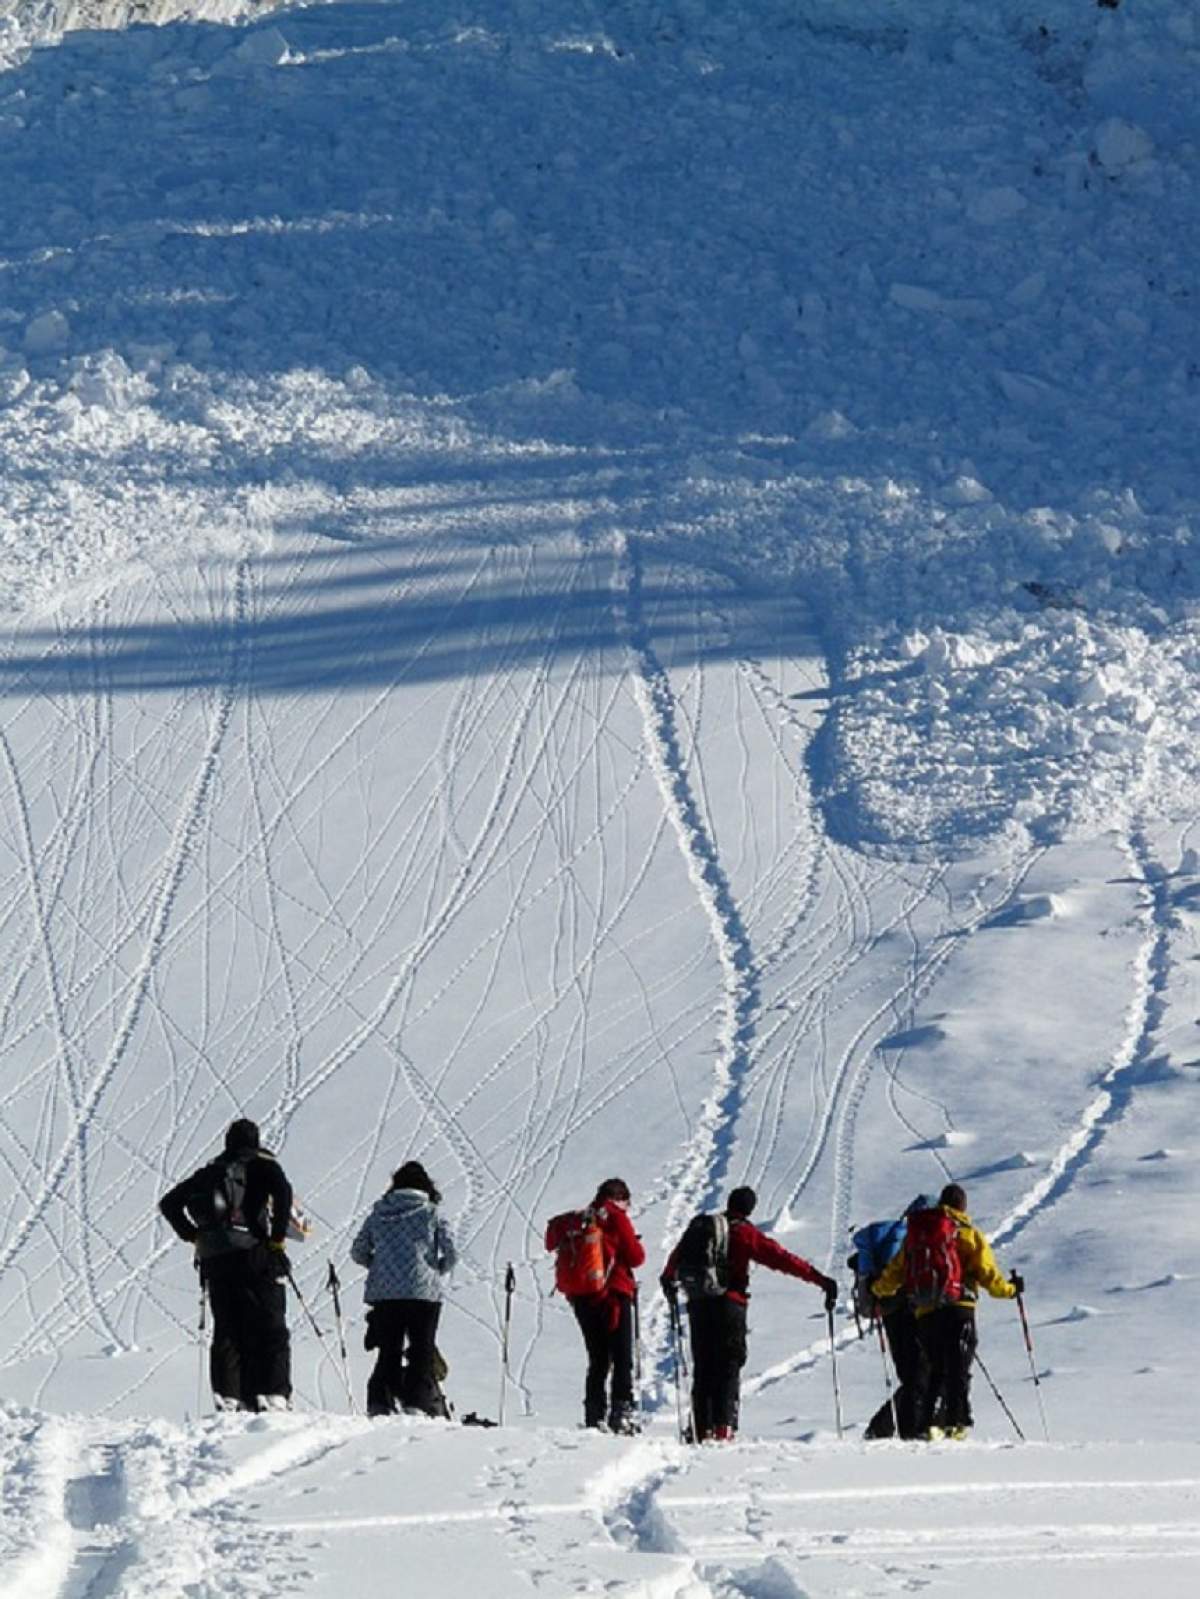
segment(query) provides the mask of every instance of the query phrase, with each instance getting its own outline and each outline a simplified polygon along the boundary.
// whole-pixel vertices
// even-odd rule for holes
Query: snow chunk
[[[968,1147],[976,1142],[977,1135],[973,1132],[957,1129],[950,1129],[927,1140],[924,1146],[929,1149],[951,1149]]]
[[[968,204],[967,211],[971,219],[984,225],[995,225],[1012,219],[1026,209],[1028,202],[1025,196],[1012,186],[1002,186],[987,189],[976,195]]]
[[[1149,134],[1143,129],[1118,117],[1107,119],[1097,130],[1095,147],[1098,160],[1108,173],[1116,175],[1149,160],[1155,146]]]
[[[151,386],[146,378],[134,373],[119,353],[106,350],[83,358],[75,363],[69,387],[83,405],[118,412],[124,411],[151,394]]]
[[[1094,1318],[1103,1314],[1099,1309],[1083,1304],[1076,1304],[1060,1320],[1064,1322],[1077,1322]]]
[[[291,48],[287,40],[277,27],[268,27],[251,34],[232,51],[232,57],[243,65],[251,67],[271,67],[285,64],[292,59]]]
[[[974,477],[968,474],[960,474],[951,484],[941,490],[939,497],[944,503],[962,505],[985,503],[993,499],[992,492]]]
[[[906,309],[931,312],[940,312],[943,305],[942,297],[934,291],[915,285],[895,282],[891,285],[889,296],[892,302]]]
[[[57,310],[51,310],[35,318],[26,325],[23,342],[27,353],[37,355],[51,354],[66,348],[70,342],[71,328],[67,317]]]
[[[853,437],[858,431],[854,424],[838,410],[831,410],[820,413],[809,422],[805,431],[809,437],[830,440],[838,440]]]
[[[996,649],[984,640],[966,635],[954,634],[935,628],[916,658],[923,670],[932,675],[960,669],[988,665],[994,658]],[[910,649],[915,643],[915,639],[907,642]]]
[[[1058,919],[1067,913],[1067,906],[1061,896],[1047,893],[1019,897],[983,924],[986,928],[994,928],[1020,925],[1032,921]]]

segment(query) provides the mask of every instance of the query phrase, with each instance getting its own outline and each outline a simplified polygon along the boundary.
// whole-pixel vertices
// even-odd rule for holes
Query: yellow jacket
[[[958,1229],[958,1246],[963,1278],[963,1293],[959,1303],[973,1309],[980,1288],[993,1297],[1007,1299],[1016,1298],[1016,1288],[1002,1274],[986,1238],[972,1223],[966,1214],[946,1205],[937,1207],[954,1220]],[[870,1286],[877,1298],[887,1298],[902,1291],[905,1277],[905,1250],[904,1245]],[[931,1306],[915,1311],[918,1318],[931,1313]]]

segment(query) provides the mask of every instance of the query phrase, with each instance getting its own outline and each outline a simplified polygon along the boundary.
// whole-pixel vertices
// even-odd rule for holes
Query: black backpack
[[[701,1213],[693,1217],[683,1234],[675,1254],[675,1276],[690,1301],[724,1296],[728,1285],[728,1256],[729,1222],[725,1215]]]
[[[247,1177],[247,1159],[226,1157],[213,1161],[197,1173],[186,1202],[188,1214],[201,1232],[222,1240],[227,1248],[248,1248],[254,1244],[263,1230],[253,1231],[243,1210]]]

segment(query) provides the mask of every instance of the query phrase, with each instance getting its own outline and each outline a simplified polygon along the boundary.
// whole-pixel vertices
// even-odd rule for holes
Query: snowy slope
[[[960,1591],[965,1560],[976,1592],[1124,1592],[1131,1579],[1190,1593],[1200,1519],[1188,1355],[1198,1307],[1190,1219],[1196,1196],[1195,516],[1196,17],[1190,5],[765,3],[746,21],[724,6],[411,1],[57,36],[83,13],[21,7],[0,41],[0,651],[0,934],[0,1360],[0,1553],[18,1596],[375,1591],[400,1562],[424,1561],[430,1591],[775,1595]],[[649,1288],[691,1210],[750,1179],[767,1225],[824,1269],[840,1269],[850,1227],[952,1177],[1031,1292],[1039,1392],[1010,1306],[984,1306],[984,1358],[1031,1442],[1026,1450],[981,1381],[977,1443],[951,1455],[836,1441],[829,1343],[815,1293],[777,1278],[756,1284],[743,1442],[726,1460],[676,1449],[668,1331]],[[198,1421],[195,1279],[153,1204],[243,1110],[263,1121],[318,1224],[296,1276],[327,1338],[295,1314],[298,1417]],[[349,1285],[353,1387],[366,1380],[347,1236],[407,1153],[435,1170],[466,1253],[442,1329],[458,1409],[497,1413],[501,1271],[517,1266],[508,1429],[496,1434],[348,1417],[322,1282],[332,1257]],[[650,1252],[643,1309],[646,1440],[581,1439],[579,1341],[539,1248],[545,1218],[620,1170]],[[881,1401],[878,1354],[839,1318],[837,1371],[851,1434]]]

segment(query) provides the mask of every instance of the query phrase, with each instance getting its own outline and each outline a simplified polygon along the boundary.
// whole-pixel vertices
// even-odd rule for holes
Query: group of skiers
[[[969,1219],[965,1191],[951,1182],[933,1204],[922,1195],[894,1222],[872,1224],[855,1235],[855,1314],[866,1314],[890,1352],[897,1384],[866,1428],[866,1438],[962,1438],[971,1426],[970,1381],[976,1354],[975,1304],[980,1290],[999,1298],[1016,1298],[1024,1289],[1020,1275],[1002,1276],[987,1241]],[[163,1195],[159,1209],[180,1238],[194,1246],[202,1287],[212,1314],[210,1374],[216,1406],[224,1410],[288,1408],[291,1396],[290,1349],[286,1312],[287,1240],[305,1236],[290,1183],[253,1122],[243,1118],[229,1125],[221,1154]],[[369,1415],[403,1410],[444,1417],[449,1412],[440,1386],[446,1370],[435,1341],[447,1278],[457,1259],[451,1231],[438,1209],[440,1194],[423,1165],[410,1159],[394,1173],[388,1191],[374,1204],[351,1245],[351,1258],[366,1269],[366,1347],[377,1352],[366,1392]],[[731,1191],[723,1213],[694,1216],[672,1249],[661,1276],[678,1357],[682,1344],[681,1294],[686,1303],[691,1353],[691,1394],[685,1435],[695,1442],[731,1440],[737,1434],[752,1263],[804,1280],[821,1289],[832,1335],[838,1283],[754,1226],[755,1192],[744,1185]],[[636,1273],[647,1257],[629,1215],[630,1187],[616,1176],[601,1183],[588,1207],[555,1216],[546,1227],[545,1245],[555,1256],[556,1287],[572,1307],[586,1350],[584,1424],[618,1433],[638,1431],[635,1372],[639,1336]]]

